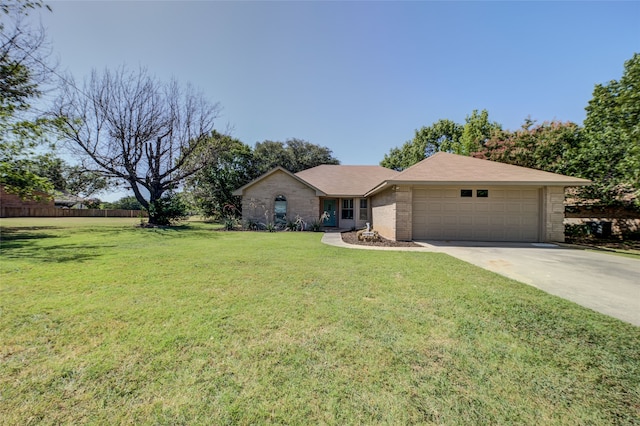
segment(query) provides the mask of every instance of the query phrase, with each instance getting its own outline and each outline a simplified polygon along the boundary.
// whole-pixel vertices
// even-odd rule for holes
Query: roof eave
[[[591,184],[593,182],[584,180],[574,181],[475,181],[471,180],[457,181],[425,181],[409,180],[403,181],[391,180],[386,182],[389,185],[422,185],[427,186],[458,185],[472,185],[476,186],[480,185],[493,186],[562,186],[566,187],[575,186],[586,186]],[[373,192],[379,192],[378,187],[364,195],[369,195]]]
[[[384,190],[389,186],[391,185],[390,181],[383,181],[381,184],[375,187],[366,193],[365,192],[364,197],[369,197],[378,193]]]

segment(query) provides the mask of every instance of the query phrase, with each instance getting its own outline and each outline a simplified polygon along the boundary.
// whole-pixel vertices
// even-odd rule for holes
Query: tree
[[[472,114],[466,117],[461,137],[458,145],[453,148],[454,153],[462,155],[471,155],[471,153],[479,151],[492,136],[499,132],[502,128],[500,124],[496,122],[490,122],[487,109],[480,112],[473,110]]]
[[[301,139],[293,138],[283,142],[269,140],[256,144],[253,151],[254,162],[257,175],[263,174],[276,167],[280,166],[294,173],[323,164],[339,164],[339,160],[332,156],[332,152],[329,148],[310,143]]]
[[[493,137],[487,141],[478,151],[470,154],[476,157],[556,173],[576,175],[577,173],[574,157],[574,153],[583,140],[583,131],[577,124],[570,122],[563,123],[557,121],[535,124],[534,120],[527,118],[520,129],[514,132],[508,131],[494,132]]]
[[[254,149],[236,139],[214,132],[208,142],[209,148],[219,152],[219,155],[187,180],[186,188],[191,204],[207,217],[218,218],[232,214],[238,215],[241,211],[241,198],[232,195],[233,191],[274,168],[280,166],[294,173],[323,164],[339,164],[338,160],[332,156],[330,149],[295,138],[282,142],[269,140],[256,144]]]
[[[253,155],[251,147],[229,136],[214,132],[211,136],[210,144],[217,144],[216,149],[221,153],[215,158],[186,180],[185,191],[188,195],[191,204],[197,208],[204,217],[218,218],[227,213],[236,214],[241,211],[241,197],[233,196],[232,192],[250,181],[257,175],[253,165]]]
[[[51,67],[46,63],[48,52],[43,28],[33,29],[24,23],[23,19],[31,9],[43,7],[42,1],[13,1],[0,3],[0,184],[9,192],[15,193],[25,198],[35,196],[36,191],[48,191],[52,188],[49,181],[33,172],[33,160],[37,146],[45,142],[45,134],[52,124],[50,120],[35,116],[30,103],[41,96],[41,85],[47,81],[51,73]]]
[[[613,80],[603,85],[597,84],[594,89],[592,98],[586,108],[587,114],[584,122],[585,140],[576,156],[583,176],[596,182],[592,196],[613,201],[622,187],[630,187],[636,194],[636,200],[640,200],[640,54],[635,53],[631,59],[625,62],[623,75],[619,81]]]
[[[116,201],[111,203],[107,202],[103,203],[105,208],[112,209],[135,210],[143,210],[143,206],[139,202],[134,196],[127,196],[123,197]]]
[[[459,146],[461,137],[463,132],[463,126],[447,119],[441,119],[429,126],[416,130],[413,140],[407,142],[400,148],[394,148],[386,155],[380,164],[385,167],[400,171],[405,169],[440,151],[452,152]]]
[[[79,166],[71,166],[62,159],[48,155],[42,155],[35,158],[35,168],[34,173],[39,176],[46,178],[53,186],[54,191],[67,193],[80,197],[87,198],[107,189],[110,185],[108,180],[101,174],[97,172],[87,170]]]
[[[79,91],[72,79],[63,87],[61,95],[56,104],[55,114],[61,122],[62,136],[84,161],[83,167],[88,170],[99,172],[106,177],[124,181],[129,185],[138,201],[149,213],[149,223],[155,225],[165,225],[171,220],[163,212],[167,212],[166,206],[173,205],[167,197],[187,178],[203,167],[215,156],[216,152],[203,149],[214,129],[214,122],[219,112],[219,104],[212,104],[190,86],[182,87],[175,81],[164,83],[149,75],[145,69],[134,72],[122,67],[113,72],[107,70],[100,74],[95,71]]]

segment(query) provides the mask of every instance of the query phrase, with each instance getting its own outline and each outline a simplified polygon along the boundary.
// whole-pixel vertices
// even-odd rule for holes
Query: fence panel
[[[96,209],[64,209],[52,207],[10,207],[0,206],[0,217],[4,218],[21,217],[128,217],[133,218],[141,216],[148,217],[147,211],[135,210]]]

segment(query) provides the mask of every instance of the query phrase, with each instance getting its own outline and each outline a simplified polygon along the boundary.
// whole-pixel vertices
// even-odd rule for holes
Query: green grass
[[[318,233],[221,232],[204,223],[190,223],[174,229],[135,229],[136,219],[2,219],[0,270],[0,423],[5,424],[373,424],[640,424],[640,329],[441,254],[355,250],[324,246]]]

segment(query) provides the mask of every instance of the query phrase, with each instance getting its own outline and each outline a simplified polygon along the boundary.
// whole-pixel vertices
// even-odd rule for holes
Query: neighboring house
[[[43,192],[35,191],[35,199],[23,199],[19,196],[15,194],[6,192],[4,188],[0,184],[0,206],[7,208],[33,208],[54,207],[54,202],[50,195]]]
[[[84,204],[86,199],[71,194],[63,191],[63,192],[56,194],[54,197],[55,206],[59,208],[67,208],[84,209],[88,208]]]
[[[401,172],[375,166],[355,166],[323,165],[293,174],[282,168],[276,168],[235,191],[234,195],[242,196],[243,221],[272,222],[299,217],[309,224],[324,214],[323,226],[346,229],[363,227],[368,221],[383,237],[393,240],[457,240],[480,241],[556,242],[564,241],[564,187],[588,185],[590,181],[542,171],[459,155],[440,152]]]

